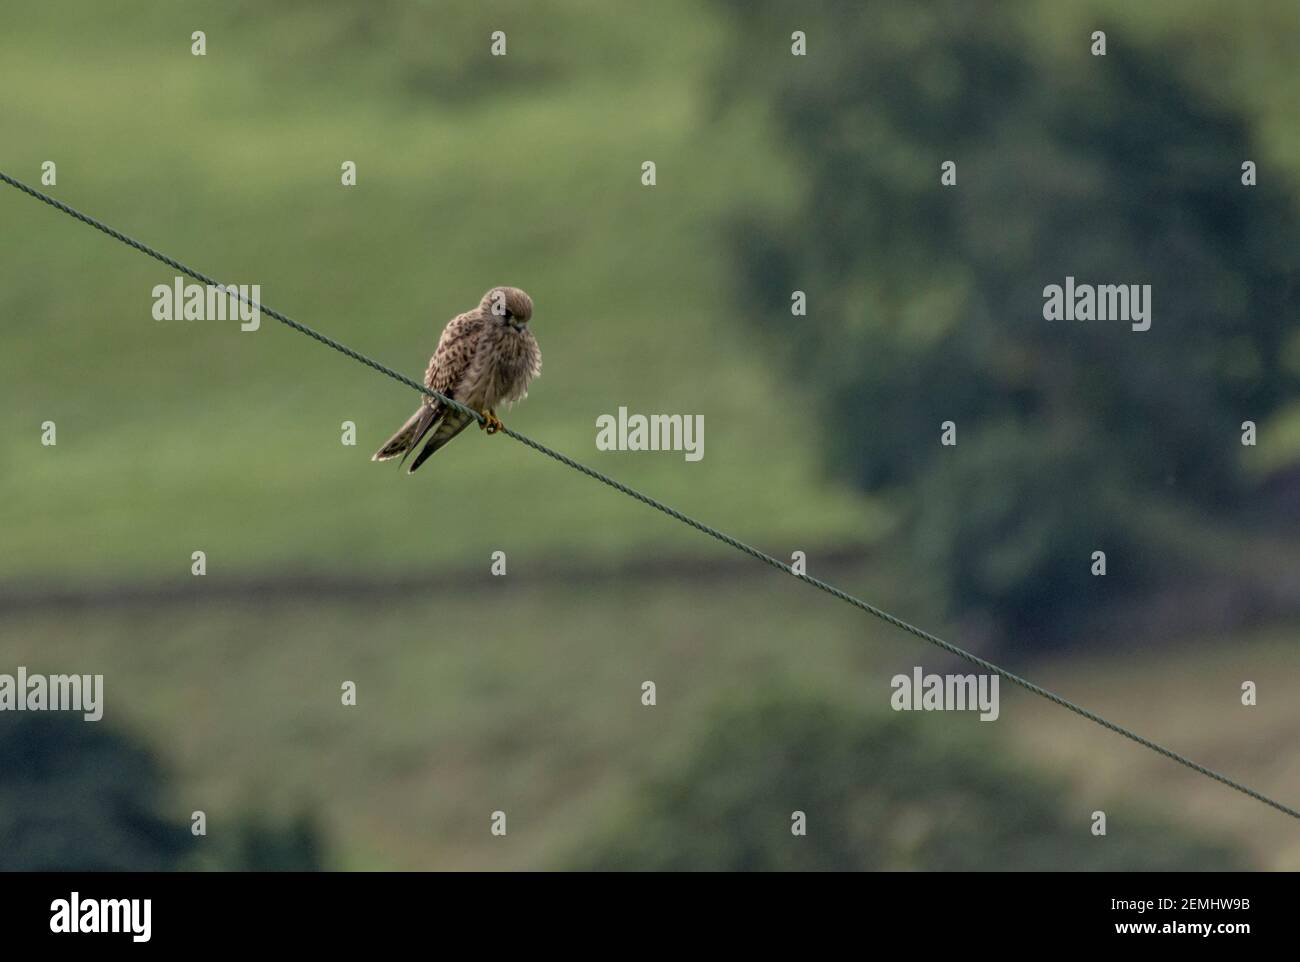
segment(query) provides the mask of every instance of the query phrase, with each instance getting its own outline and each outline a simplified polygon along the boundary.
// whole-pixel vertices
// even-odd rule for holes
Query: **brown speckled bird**
[[[495,287],[486,292],[477,308],[454,317],[445,327],[424,378],[424,385],[481,413],[488,423],[480,425],[493,434],[504,426],[494,411],[496,405],[524,399],[530,381],[541,372],[541,354],[536,340],[527,326],[534,308],[530,296],[514,287]],[[434,432],[409,468],[411,473],[475,419],[427,395],[421,405],[400,430],[373,455],[372,460],[385,461],[401,455],[408,456],[430,430]]]

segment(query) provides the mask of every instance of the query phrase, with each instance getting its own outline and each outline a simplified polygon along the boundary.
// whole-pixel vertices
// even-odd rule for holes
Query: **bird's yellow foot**
[[[493,411],[489,410],[484,412],[481,412],[485,420],[480,424],[480,428],[486,431],[490,435],[496,433],[504,428],[504,424],[496,415]]]

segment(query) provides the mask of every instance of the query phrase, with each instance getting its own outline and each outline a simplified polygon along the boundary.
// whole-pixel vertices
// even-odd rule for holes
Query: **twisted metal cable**
[[[544,455],[725,544],[798,579],[944,651],[1003,678],[1017,686],[1187,768],[1220,783],[1298,820],[1299,811],[1140,735],[1018,675],[811,575],[796,573],[790,565],[625,484],[505,426],[500,432]],[[251,301],[235,288],[228,288],[208,276],[35,189],[0,171],[0,180],[29,195],[196,280],[229,293],[260,312],[409,387],[473,417],[479,424],[486,423],[482,414],[265,305]]]

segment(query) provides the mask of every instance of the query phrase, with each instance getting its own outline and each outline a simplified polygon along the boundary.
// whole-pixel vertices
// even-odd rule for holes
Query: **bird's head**
[[[531,319],[533,308],[532,299],[521,289],[505,286],[491,288],[481,300],[481,306],[489,315],[513,326],[520,327]]]

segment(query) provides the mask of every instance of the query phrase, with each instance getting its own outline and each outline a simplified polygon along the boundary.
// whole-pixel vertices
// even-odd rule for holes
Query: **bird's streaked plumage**
[[[541,372],[541,353],[528,325],[534,305],[526,292],[514,287],[495,287],[486,292],[477,308],[457,316],[446,325],[426,371],[424,385],[485,415],[493,432],[501,426],[493,410],[498,404],[515,402],[525,397],[530,381]],[[376,452],[371,460],[386,461],[400,455],[409,456],[426,434],[433,433],[409,468],[410,473],[475,420],[471,416],[427,395],[417,410],[388,442]]]

